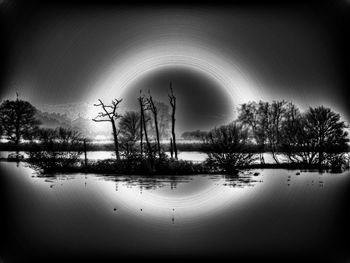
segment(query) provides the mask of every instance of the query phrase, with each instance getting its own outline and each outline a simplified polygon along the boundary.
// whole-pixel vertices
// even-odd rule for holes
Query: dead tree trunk
[[[155,128],[156,132],[157,148],[159,158],[161,155],[160,139],[159,135],[158,120],[158,110],[154,103],[153,99],[151,95],[150,94],[148,100],[147,98],[148,109],[152,112],[154,119]]]
[[[173,158],[173,147],[172,138],[170,138],[170,150],[171,158]]]
[[[151,171],[153,173],[155,170],[153,156],[153,152],[149,140],[147,132],[147,121],[145,115],[145,102],[144,97],[140,95],[139,99],[141,112],[141,127],[143,126],[147,148],[148,158],[149,158]]]
[[[173,93],[172,84],[172,82],[170,82],[170,94],[168,94],[170,104],[172,108],[172,135],[173,147],[174,151],[175,159],[178,159],[177,152],[176,140],[175,133],[175,122],[176,102],[176,98]]]
[[[143,151],[143,108],[141,94],[141,90],[140,92],[140,96],[138,100],[139,100],[140,106],[140,153],[142,157]]]
[[[87,150],[86,143],[86,139],[85,137],[83,141],[84,147],[84,161],[86,167],[87,165]]]
[[[100,112],[93,120],[93,121],[98,122],[110,122],[112,126],[115,147],[116,159],[120,161],[118,134],[115,121],[121,117],[121,115],[117,113],[118,106],[122,99],[118,100],[119,99],[114,99],[111,104],[112,105],[106,105],[99,99],[100,104],[94,104],[94,106],[101,106],[104,112]]]
[[[145,137],[147,148],[148,153],[152,156],[152,151],[150,143],[148,138],[147,129],[146,121],[145,116],[144,109],[145,111],[145,105],[144,96],[143,98],[140,94],[139,100],[141,112],[141,127],[142,127],[144,131]]]
[[[115,147],[115,151],[117,160],[120,160],[119,147],[118,134],[116,126],[115,121],[113,118],[111,122],[112,124],[113,134]]]

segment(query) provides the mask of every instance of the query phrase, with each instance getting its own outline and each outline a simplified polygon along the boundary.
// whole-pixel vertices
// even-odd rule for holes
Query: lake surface
[[[190,161],[195,162],[203,162],[207,158],[207,154],[202,152],[192,151],[188,151],[190,152],[179,152],[178,154],[178,158],[182,160]],[[94,161],[99,160],[115,158],[115,152],[113,151],[91,151],[87,152],[87,158]],[[0,151],[0,158],[7,158],[10,153],[13,153],[13,151]],[[27,153],[21,151],[20,154],[24,155],[25,159],[29,157]],[[81,154],[80,158],[84,159],[84,154]],[[170,158],[170,152],[166,152],[166,153]]]
[[[206,259],[258,260],[263,259],[289,260],[331,259],[333,263],[346,258],[349,241],[349,218],[345,212],[349,190],[350,172],[336,174],[300,171],[292,171],[277,169],[258,170],[242,173],[239,178],[225,175],[174,176],[154,177],[120,176],[116,177],[91,174],[69,174],[52,177],[40,177],[35,171],[21,163],[0,162],[1,180],[1,199],[5,206],[2,226],[6,227],[5,235],[2,234],[4,262],[20,262],[24,259],[61,260],[86,260],[151,259],[169,260],[178,258],[183,260]],[[254,176],[255,171],[260,175]]]
[[[205,161],[208,156],[207,154],[203,152],[193,151],[184,151],[182,152],[178,152],[178,157],[180,160],[191,161],[196,163]],[[115,152],[113,151],[91,151],[87,152],[87,158],[94,161],[106,159],[115,158]],[[265,164],[266,163],[275,163],[275,161],[274,161],[271,153],[264,153]],[[8,155],[14,151],[0,151],[0,158],[7,158]],[[26,159],[29,155],[25,152],[20,152],[20,154],[24,155]],[[286,161],[284,160],[286,159],[281,156],[278,158],[282,161]],[[170,158],[170,152],[166,152],[166,153]],[[85,154],[81,154],[81,158],[83,159]],[[255,162],[259,162],[258,160]]]

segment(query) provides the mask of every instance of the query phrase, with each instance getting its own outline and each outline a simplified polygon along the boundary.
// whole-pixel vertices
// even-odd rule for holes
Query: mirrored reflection
[[[87,197],[90,201],[95,200],[100,210],[103,206],[108,210],[106,216],[110,216],[108,211],[112,211],[125,219],[139,222],[143,221],[153,225],[170,224],[192,225],[197,221],[205,220],[219,213],[224,213],[243,203],[254,195],[253,187],[264,181],[261,174],[250,172],[243,172],[238,175],[232,176],[219,174],[215,175],[182,175],[176,176],[172,175],[154,176],[107,176],[92,174],[62,174],[47,178],[43,178],[40,184],[44,187],[57,190],[56,195],[69,196],[73,198],[63,202],[61,206],[65,206],[67,202],[73,202],[78,198]]]
[[[256,172],[255,173],[251,172],[245,172],[247,173],[242,173],[238,176],[234,176],[226,175],[223,176],[226,182],[223,185],[225,186],[242,188],[247,187],[253,187],[256,183],[263,182],[262,178],[258,175],[260,174]]]
[[[253,187],[255,183],[262,182],[261,175],[259,178],[257,177],[258,173],[254,176],[252,172],[243,172],[238,175],[187,175],[155,176],[97,176],[99,179],[107,181],[114,181],[118,185],[123,184],[130,188],[135,187],[146,190],[155,190],[158,188],[170,188],[170,190],[177,188],[179,184],[184,184],[189,183],[197,177],[205,177],[209,180],[214,184],[219,181],[223,181],[222,186],[235,187],[243,188],[246,187]]]
[[[167,187],[171,189],[177,188],[178,184],[183,184],[188,183],[193,180],[193,176],[186,176],[183,175],[179,176],[115,176],[111,177],[111,176],[106,177],[106,176],[101,177],[102,180],[110,181],[114,181],[117,185],[122,184],[126,185],[128,187],[137,187],[141,189],[150,190],[154,190],[160,188]]]
[[[7,180],[7,190],[10,195],[12,215],[16,219],[12,224],[11,233],[17,237],[25,238],[28,249],[38,251],[42,248],[42,244],[48,244],[46,248],[50,253],[59,249],[63,251],[80,251],[96,253],[111,253],[116,255],[134,253],[140,255],[160,253],[166,255],[180,253],[187,255],[225,253],[231,255],[245,252],[248,248],[255,251],[261,248],[261,243],[273,248],[272,252],[292,247],[296,250],[301,250],[307,245],[316,243],[316,247],[328,241],[333,225],[336,209],[334,205],[340,202],[349,184],[349,172],[336,174],[275,169],[256,170],[242,173],[238,176],[219,175],[169,176],[148,177],[140,176],[104,176],[93,174],[61,174],[49,177],[38,176],[30,167],[1,162],[2,172],[1,176]]]

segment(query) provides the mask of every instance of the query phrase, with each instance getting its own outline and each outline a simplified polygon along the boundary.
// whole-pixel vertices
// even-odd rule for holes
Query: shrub
[[[210,167],[212,171],[220,171],[231,174],[237,173],[239,168],[246,166],[250,164],[257,159],[256,154],[248,151],[248,131],[241,126],[235,123],[232,124],[221,126],[210,131],[206,139],[206,143],[209,144],[211,150],[208,154],[208,157],[206,161],[206,166]]]
[[[81,147],[82,139],[79,132],[72,130],[64,128],[58,128],[54,130],[52,129],[42,129],[38,131],[37,137],[40,142],[39,147],[36,151],[29,152],[29,163],[30,163],[42,169],[47,172],[67,169],[69,167],[76,166],[80,164],[80,156],[82,152],[76,150]]]

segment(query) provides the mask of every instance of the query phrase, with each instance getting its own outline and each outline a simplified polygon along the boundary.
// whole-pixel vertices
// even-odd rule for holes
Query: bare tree
[[[267,132],[270,124],[269,119],[270,104],[267,102],[259,101],[259,103],[254,102],[250,102],[246,103],[240,105],[239,112],[238,120],[243,124],[244,128],[247,128],[258,147],[260,163],[265,163],[264,157],[263,153],[265,152],[265,146],[267,139]]]
[[[120,133],[130,141],[135,142],[140,139],[140,121],[141,117],[139,113],[134,111],[128,111],[124,113],[119,122],[119,125]]]
[[[286,107],[286,109],[284,113],[284,117],[282,123],[282,132],[283,136],[281,136],[281,145],[282,151],[288,158],[290,162],[295,163],[301,162],[305,158],[300,158],[297,147],[298,148],[304,139],[302,136],[303,122],[302,116],[299,110],[293,103],[289,102]]]
[[[283,152],[288,157],[291,162],[298,163],[296,162],[312,165],[318,165],[320,169],[324,166],[330,165],[332,168],[344,165],[345,157],[344,152],[347,152],[348,133],[344,130],[348,127],[344,122],[340,120],[340,115],[334,112],[330,109],[323,106],[314,108],[310,107],[306,113],[302,114],[299,111],[292,103],[289,103],[284,114],[282,134],[281,140]]]
[[[140,139],[140,120],[141,118],[140,113],[133,111],[128,111],[124,113],[119,122],[119,129],[121,137],[122,147],[126,150],[126,154],[129,154],[135,152],[135,147],[136,141]]]
[[[171,81],[170,83],[170,94],[168,94],[170,104],[172,108],[172,128],[172,140],[173,148],[175,156],[175,159],[178,159],[177,152],[176,140],[175,133],[175,122],[176,102],[176,98],[173,92],[172,83]]]
[[[17,147],[22,139],[31,139],[37,130],[40,123],[35,117],[36,108],[28,102],[19,99],[17,93],[17,97],[15,101],[5,100],[0,106],[0,125],[4,135],[5,135],[8,140],[14,142]]]
[[[156,133],[157,147],[158,155],[160,158],[161,154],[160,139],[159,133],[158,120],[158,111],[157,107],[154,102],[150,92],[149,93],[149,98],[147,98],[147,109],[148,109],[152,112],[153,116]]]
[[[265,152],[265,147],[267,139],[267,133],[269,121],[269,114],[268,116],[269,109],[269,105],[271,105],[267,102],[259,101],[257,113],[258,115],[258,121],[259,125],[257,126],[256,133],[257,143],[260,144],[260,159],[261,163],[265,163],[264,157],[263,153]]]
[[[145,136],[147,146],[147,150],[149,155],[152,155],[152,151],[148,136],[147,129],[147,123],[146,123],[148,120],[145,115],[145,110],[146,104],[145,97],[141,95],[142,90],[141,92],[140,90],[140,95],[138,99],[139,100],[141,117],[141,153],[142,151],[142,129],[143,129]]]
[[[239,113],[238,120],[242,123],[243,127],[248,129],[250,136],[251,137],[255,140],[256,144],[260,146],[262,142],[261,141],[259,136],[259,131],[260,125],[259,120],[260,120],[258,112],[259,112],[259,108],[256,102],[250,102],[239,105],[241,106],[238,109]],[[260,162],[264,164],[264,161],[262,147],[259,147],[259,154]]]
[[[143,104],[143,100],[141,96],[141,89],[140,92],[140,97],[138,98],[140,105],[140,153],[142,157],[143,151],[143,112],[144,108]]]
[[[92,120],[96,122],[110,122],[112,126],[114,141],[115,147],[115,151],[117,160],[120,160],[119,148],[118,135],[119,132],[117,132],[116,123],[117,120],[123,116],[117,113],[118,105],[121,103],[122,99],[118,100],[119,99],[114,99],[111,104],[112,105],[107,105],[102,102],[103,101],[99,99],[99,103],[93,105],[98,107],[101,106],[103,110],[103,111],[98,113],[98,115],[93,119]]]
[[[248,130],[244,128],[240,125],[234,122],[230,124],[221,126],[217,128],[212,129],[208,134],[206,138],[206,142],[210,147],[210,151],[208,154],[208,158],[205,162],[212,168],[221,170],[227,173],[233,174],[237,172],[239,168],[249,165],[256,160],[255,153],[248,152]]]
[[[313,144],[313,151],[317,152],[318,156],[318,164],[320,168],[321,168],[325,159],[324,157],[325,153],[330,152],[339,152],[344,151],[347,147],[348,138],[348,134],[345,130],[347,126],[344,121],[340,121],[340,115],[334,112],[330,109],[323,106],[321,106],[314,108],[310,107],[305,116],[306,123],[305,124],[305,132],[309,135],[309,139]]]
[[[84,157],[84,164],[86,167],[88,163],[87,152],[87,138],[84,137],[83,139],[83,143]]]
[[[173,145],[172,138],[170,138],[170,151],[171,157],[172,159],[174,154],[173,149]]]
[[[267,137],[272,155],[272,156],[276,163],[279,163],[277,156],[278,147],[280,143],[281,139],[281,134],[283,117],[284,117],[286,101],[282,100],[283,101],[273,101],[270,105],[268,112],[268,118],[267,133]]]

